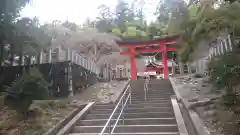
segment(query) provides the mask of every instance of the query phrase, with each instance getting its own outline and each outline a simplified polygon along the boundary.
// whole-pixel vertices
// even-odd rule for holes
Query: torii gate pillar
[[[131,47],[133,48],[130,48],[130,54],[131,68],[131,80],[137,80],[137,70],[136,65],[135,52],[135,48]]]
[[[164,71],[163,69],[164,73],[163,71],[164,77],[164,79],[168,79],[169,74],[168,63],[167,52],[165,44],[160,44],[161,48],[163,49],[162,54],[163,67]]]

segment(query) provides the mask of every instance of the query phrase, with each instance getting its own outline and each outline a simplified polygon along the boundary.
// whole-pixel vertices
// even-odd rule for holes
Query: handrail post
[[[146,87],[144,82],[144,98],[146,102]]]
[[[109,125],[110,123],[109,128],[109,134],[111,134],[111,120],[110,122]]]
[[[146,81],[145,79],[144,86],[144,94],[145,102],[147,100],[146,97]]]
[[[132,98],[131,95],[132,97],[132,92],[131,85],[129,86],[130,98],[129,96],[130,100],[131,101],[129,101],[131,105],[132,100],[131,102]]]
[[[122,114],[122,123],[124,126],[124,104],[123,100],[121,101],[122,107],[122,111],[123,109]]]

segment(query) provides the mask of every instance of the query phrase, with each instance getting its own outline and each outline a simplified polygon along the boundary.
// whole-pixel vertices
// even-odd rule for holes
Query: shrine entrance
[[[162,62],[163,68],[162,66],[163,71],[164,79],[168,79],[169,72],[168,65],[168,61],[167,52],[170,51],[176,51],[176,48],[171,46],[172,45],[177,43],[178,36],[171,36],[173,37],[168,37],[156,40],[153,40],[145,42],[121,41],[117,41],[117,43],[119,46],[127,51],[120,52],[121,55],[128,55],[130,56],[131,68],[131,80],[137,80],[137,74],[136,59],[136,55],[143,54],[147,55],[150,54],[155,53],[157,52],[162,54]]]

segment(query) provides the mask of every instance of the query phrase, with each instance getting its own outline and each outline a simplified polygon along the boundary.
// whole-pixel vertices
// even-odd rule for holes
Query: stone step
[[[128,133],[141,132],[145,133],[158,132],[178,132],[178,128],[176,124],[160,124],[158,125],[117,125],[114,131],[114,133]],[[73,128],[73,132],[76,133],[100,133],[104,126],[76,126]],[[105,133],[109,132],[108,131],[106,128]]]
[[[124,118],[163,118],[174,117],[174,113],[172,112],[148,112],[146,113],[124,113]],[[97,119],[108,119],[110,116],[110,114],[88,114],[85,118],[86,120]],[[113,115],[113,118],[116,118],[120,115],[117,113]],[[149,111],[151,111],[150,109]]]
[[[127,113],[146,113],[150,111],[153,112],[172,112],[173,110],[173,108],[169,106],[170,107],[150,107],[138,108],[134,107],[133,109],[133,107],[129,108],[125,108],[124,112]],[[111,114],[113,110],[114,109],[99,109],[97,110],[92,110],[91,109],[90,114]],[[119,109],[115,112],[120,112],[120,109]]]
[[[124,119],[124,124],[127,125],[145,125],[149,124],[150,125],[167,124],[176,124],[176,121],[174,117],[170,118],[139,118],[135,119],[133,118]],[[85,125],[83,126],[99,125],[97,126],[101,125],[104,126],[108,119],[94,119],[92,120],[84,120],[78,121],[77,126]],[[118,123],[120,124],[122,123],[123,119],[119,119]],[[112,119],[112,122],[115,123],[116,121],[116,119]]]

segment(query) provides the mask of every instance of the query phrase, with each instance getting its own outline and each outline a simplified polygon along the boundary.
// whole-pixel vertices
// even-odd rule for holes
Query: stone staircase
[[[140,80],[131,82],[132,93],[131,100],[131,104],[127,104],[127,107],[125,108],[123,116],[119,119],[118,124],[115,129],[113,135],[184,135],[179,133],[179,127],[177,123],[173,107],[171,100],[171,96],[175,94],[174,93],[170,83],[168,80],[152,80],[149,82],[148,89],[146,96],[146,101],[145,99],[144,84],[144,80]],[[97,104],[92,106],[93,107],[83,120],[79,120],[74,127],[69,135],[99,135],[101,131],[106,123],[113,110],[115,106],[112,104],[102,105],[104,104]],[[118,116],[119,110],[113,115],[113,121],[111,122],[115,121]],[[108,127],[103,134],[108,134]]]

